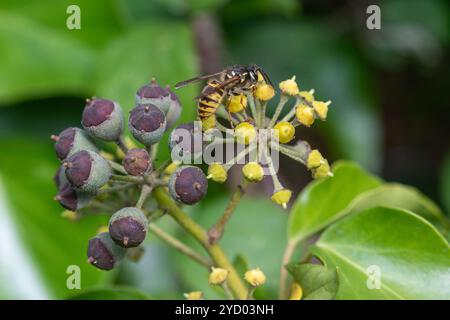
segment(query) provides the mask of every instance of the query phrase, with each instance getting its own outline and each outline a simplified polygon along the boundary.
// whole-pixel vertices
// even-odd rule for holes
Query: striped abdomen
[[[204,88],[198,102],[198,110],[197,110],[200,121],[208,118],[216,112],[216,110],[220,104],[222,99],[224,95],[224,88],[218,88],[220,83],[216,80],[210,80]]]

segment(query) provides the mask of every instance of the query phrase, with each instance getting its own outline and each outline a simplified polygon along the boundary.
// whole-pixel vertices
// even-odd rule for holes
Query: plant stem
[[[243,178],[242,184],[237,187],[235,191],[232,195],[229,202],[222,215],[220,219],[208,232],[208,240],[210,244],[215,244],[220,240],[223,235],[225,227],[228,221],[231,217],[235,209],[242,197],[245,193],[248,185],[248,182]]]
[[[144,183],[144,181],[142,177],[127,176],[117,175],[113,174],[111,177],[111,180],[116,181],[121,181],[128,182],[136,184],[140,184]]]
[[[287,291],[287,271],[285,267],[290,261],[294,253],[298,243],[296,241],[290,240],[286,246],[281,265],[280,270],[280,276],[279,299],[281,300],[286,299]]]
[[[283,108],[288,100],[290,98],[284,94],[283,93],[280,97],[280,98],[279,102],[271,119],[269,123],[268,128],[272,128],[277,120],[283,109]]]
[[[123,152],[125,155],[128,151],[128,147],[127,147],[125,142],[123,138],[124,137],[119,137],[118,142],[117,140],[117,144],[119,147]]]
[[[140,209],[142,208],[146,200],[150,194],[153,188],[146,184],[145,183],[142,187],[140,195],[138,200],[136,204],[136,207]]]
[[[225,255],[221,248],[216,244],[211,246],[208,241],[208,237],[206,231],[181,210],[163,187],[158,187],[154,189],[153,196],[163,209],[166,209],[168,214],[182,227],[200,243],[206,250],[216,266],[223,268],[229,271],[227,281],[230,288],[236,298],[242,300],[246,298],[246,287],[233,266]]]
[[[108,162],[110,165],[112,169],[125,175],[129,174],[126,171],[123,166],[111,160],[108,160]]]
[[[148,227],[156,236],[180,252],[184,254],[193,260],[204,266],[205,266],[209,271],[213,263],[203,257],[189,247],[185,245],[180,241],[172,236],[161,229],[154,223],[149,223]]]
[[[253,294],[256,288],[257,287],[251,286],[248,289],[247,296],[246,300],[253,300]]]
[[[135,186],[135,184],[129,183],[126,184],[118,185],[112,187],[101,189],[97,192],[97,195],[102,194],[110,193],[118,191],[125,190],[134,186]]]

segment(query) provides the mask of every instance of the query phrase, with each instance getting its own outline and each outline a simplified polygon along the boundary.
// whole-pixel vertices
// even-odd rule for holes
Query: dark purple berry
[[[64,163],[66,176],[73,188],[79,191],[89,192],[93,193],[99,189],[109,181],[111,174],[111,169],[109,163],[98,154],[90,151],[82,150],[69,157]]]
[[[60,204],[64,208],[68,210],[75,211],[79,210],[86,206],[92,198],[93,196],[87,193],[77,191],[72,188],[70,184],[66,182],[60,186],[58,194],[55,198]]]
[[[155,79],[152,79],[151,83],[145,85],[138,90],[136,94],[136,104],[152,104],[159,108],[165,115],[167,123],[167,127],[171,127],[178,119],[180,115],[181,111],[181,104],[177,96],[172,92],[171,92],[169,87],[163,88],[157,84]]]
[[[88,99],[82,115],[82,124],[86,131],[88,131],[92,136],[105,141],[117,141],[122,133],[124,125],[123,120],[123,112],[119,104],[113,101],[104,99],[92,98],[94,99]]]
[[[196,126],[194,122],[182,124],[172,131],[169,141],[169,147],[171,151],[172,160],[175,161],[176,160],[182,163],[192,163],[201,158],[203,149],[203,138],[201,126]]]
[[[88,261],[90,263],[96,267],[103,270],[109,270],[113,269],[116,264],[123,258],[125,254],[125,250],[121,247],[116,245],[112,240],[108,232],[104,232],[89,240],[88,249],[87,251]]]
[[[71,127],[64,130],[57,136],[53,135],[51,137],[55,142],[55,149],[57,156],[60,160],[63,160],[75,153],[81,150],[97,151],[97,149],[83,130],[75,127]]]
[[[151,171],[151,160],[149,155],[147,151],[143,149],[134,148],[129,150],[126,154],[123,161],[123,165],[128,174],[135,176],[143,175]]]
[[[111,237],[116,244],[126,248],[139,246],[145,238],[147,233],[147,229],[148,221],[142,210],[135,207],[127,207],[120,210],[113,215],[112,216],[109,223],[109,233]]]
[[[208,186],[207,179],[205,175],[202,170],[196,167],[192,166],[182,166],[175,171],[171,176],[169,182],[169,191],[173,198],[185,204],[191,205],[198,202],[206,195]]]
[[[130,130],[134,137],[139,141],[145,145],[149,146],[159,141],[161,138],[166,128],[166,121],[164,113],[157,107],[152,104],[141,104],[132,109],[130,113],[129,124]]]

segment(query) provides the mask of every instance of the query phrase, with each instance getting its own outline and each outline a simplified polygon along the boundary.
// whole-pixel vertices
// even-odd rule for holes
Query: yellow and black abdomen
[[[219,86],[220,82],[216,80],[210,80],[204,88],[198,102],[198,110],[197,110],[200,120],[204,120],[208,118],[215,113],[221,102],[223,98],[224,94],[224,89]]]

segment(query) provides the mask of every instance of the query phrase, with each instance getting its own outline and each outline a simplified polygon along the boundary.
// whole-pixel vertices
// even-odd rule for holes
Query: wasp
[[[247,91],[253,91],[258,83],[264,81],[270,84],[272,84],[269,78],[262,68],[254,64],[252,65],[235,65],[216,73],[195,77],[178,83],[174,86],[177,89],[198,81],[207,80],[207,83],[201,92],[201,94],[196,98],[198,101],[197,113],[200,120],[204,120],[215,114],[217,109],[225,97],[229,98],[234,95],[238,95]]]

